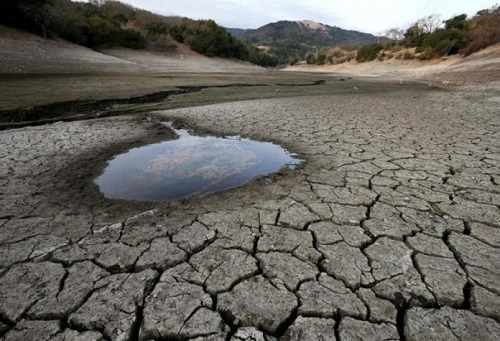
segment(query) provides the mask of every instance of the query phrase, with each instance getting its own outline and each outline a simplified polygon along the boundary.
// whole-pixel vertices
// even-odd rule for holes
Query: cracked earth
[[[458,88],[446,91],[420,86],[365,94],[361,85],[358,90],[344,94],[246,101],[164,111],[143,115],[133,115],[5,130],[0,135],[0,333],[2,340],[260,340],[414,340],[500,340],[500,115],[497,102],[489,100],[488,94]],[[278,143],[307,161],[297,170],[272,175],[272,185],[258,179],[241,188],[171,203],[133,203],[103,199],[92,181],[110,157],[133,146],[175,137],[157,121],[175,120],[199,132],[245,137]]]

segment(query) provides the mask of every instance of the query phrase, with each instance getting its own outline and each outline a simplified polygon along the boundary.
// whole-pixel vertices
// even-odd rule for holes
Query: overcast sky
[[[377,34],[393,27],[406,27],[411,23],[424,16],[431,14],[440,14],[445,20],[456,14],[466,13],[473,16],[477,11],[494,6],[500,0],[121,0],[136,7],[145,9],[165,15],[177,15],[197,19],[213,19],[223,26],[235,28],[257,28],[271,22],[282,20],[298,20],[307,19],[338,27]]]

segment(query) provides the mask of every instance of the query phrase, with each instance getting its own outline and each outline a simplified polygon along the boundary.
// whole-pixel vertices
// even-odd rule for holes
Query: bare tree
[[[394,28],[392,28],[384,32],[384,36],[397,43],[398,43],[404,39],[404,35],[405,31],[403,29],[396,27]]]
[[[443,21],[441,16],[437,14],[433,14],[422,18],[418,20],[415,24],[420,28],[421,28],[424,33],[432,33],[443,26]]]

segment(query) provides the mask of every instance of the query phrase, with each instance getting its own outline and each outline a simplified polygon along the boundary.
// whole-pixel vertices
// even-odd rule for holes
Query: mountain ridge
[[[269,53],[275,56],[282,64],[293,62],[294,60],[303,59],[306,53],[323,48],[342,45],[361,46],[376,42],[378,38],[374,35],[353,30],[348,30],[306,19],[297,21],[283,20],[267,24],[256,29],[229,29],[231,33],[236,35],[245,42],[257,46],[264,46],[269,47]]]

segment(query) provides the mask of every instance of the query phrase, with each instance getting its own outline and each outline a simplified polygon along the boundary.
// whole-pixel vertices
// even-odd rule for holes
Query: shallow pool
[[[200,196],[219,191],[244,185],[253,178],[274,173],[285,167],[293,169],[302,162],[296,155],[289,152],[276,144],[235,137],[193,136],[186,130],[174,130],[179,138],[132,149],[110,160],[105,170],[95,181],[101,192],[108,198],[147,201],[166,201],[184,198],[191,196]]]

